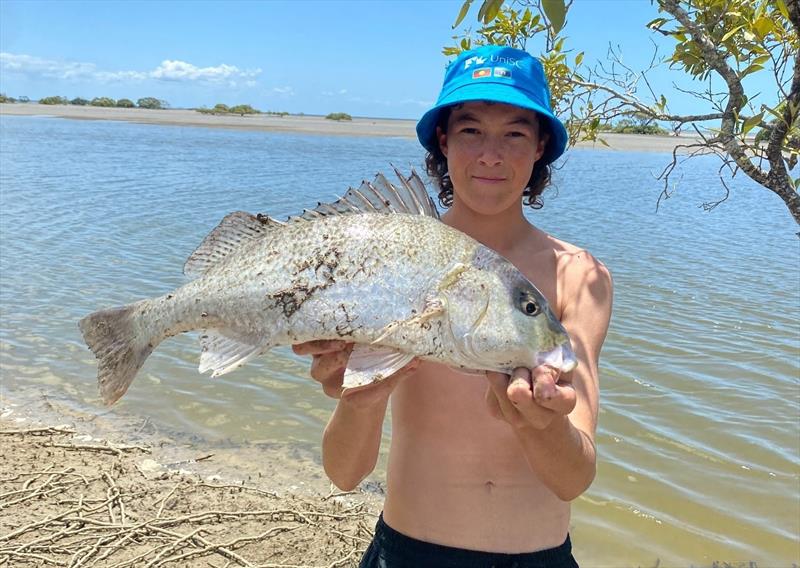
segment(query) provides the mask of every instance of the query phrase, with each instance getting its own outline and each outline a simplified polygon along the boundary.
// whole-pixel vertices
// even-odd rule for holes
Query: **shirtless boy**
[[[372,471],[376,463],[387,405],[392,403],[392,432],[384,510],[361,567],[576,567],[568,534],[571,501],[587,490],[595,475],[596,457],[594,440],[598,411],[598,360],[611,315],[612,283],[607,269],[584,249],[559,240],[532,225],[523,215],[523,205],[540,206],[539,195],[549,181],[549,164],[563,153],[568,134],[550,109],[549,92],[540,62],[525,52],[506,47],[488,46],[462,53],[447,69],[440,99],[416,126],[420,142],[428,151],[428,173],[441,186],[440,201],[449,206],[442,219],[509,259],[537,286],[568,331],[579,365],[564,375],[547,366],[514,370],[511,376],[495,373],[469,375],[436,363],[416,360],[383,382],[342,393],[342,377],[352,345],[333,341],[312,342],[295,346],[296,353],[313,355],[311,373],[327,394],[340,399],[323,435],[323,465],[331,480],[341,489],[351,490]]]

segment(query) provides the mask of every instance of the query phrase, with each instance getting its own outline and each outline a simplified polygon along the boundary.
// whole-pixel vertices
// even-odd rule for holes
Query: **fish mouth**
[[[545,365],[558,369],[564,373],[569,372],[576,368],[578,364],[577,358],[568,341],[567,342],[556,346],[552,350],[537,353],[536,358],[536,366]]]

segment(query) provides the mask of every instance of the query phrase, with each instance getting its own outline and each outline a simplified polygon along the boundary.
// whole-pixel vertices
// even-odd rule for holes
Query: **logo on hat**
[[[505,68],[499,67],[495,67],[493,72],[494,76],[494,77],[498,77],[511,78],[512,74],[511,70]]]
[[[478,56],[474,56],[465,60],[464,65],[464,69],[468,69],[472,64],[476,64],[478,65],[483,64],[486,60],[486,58]]]
[[[472,78],[475,79],[487,77],[490,77],[492,73],[492,68],[482,68],[480,69],[476,69],[472,74]]]

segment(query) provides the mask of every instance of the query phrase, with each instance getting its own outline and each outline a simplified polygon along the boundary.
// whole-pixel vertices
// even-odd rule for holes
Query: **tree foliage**
[[[79,106],[86,106],[90,104],[90,101],[86,99],[80,97],[76,97],[69,101],[69,104]]]
[[[107,97],[96,97],[91,100],[90,105],[100,107],[113,107],[116,105],[116,101],[114,99]]]
[[[14,103],[18,101],[12,97],[10,97],[3,93],[0,93],[0,103]]]
[[[330,120],[341,121],[343,120],[347,121],[351,121],[352,119],[351,115],[343,112],[338,112],[336,113],[329,113],[325,118]]]
[[[614,119],[657,121],[670,124],[676,134],[687,127],[692,129],[695,137],[684,143],[682,139],[660,177],[664,186],[660,199],[669,197],[669,179],[681,157],[712,153],[721,158],[720,181],[725,191],[722,197],[702,204],[710,210],[727,198],[730,192],[722,172],[743,173],[781,198],[796,221],[800,224],[800,176],[791,174],[800,153],[800,58],[798,54],[800,22],[800,0],[655,0],[659,16],[646,24],[650,29],[675,41],[673,52],[663,61],[655,55],[649,69],[634,70],[624,64],[616,51],[610,49],[607,61],[590,68],[583,63],[584,53],[570,53],[564,33],[572,0],[483,0],[477,13],[478,30],[467,29],[455,37],[456,45],[443,50],[449,56],[479,44],[503,44],[525,49],[532,38],[543,39],[544,48],[539,56],[550,82],[553,108],[566,123],[572,144],[585,140],[604,142],[599,132]],[[654,92],[646,75],[660,65],[669,65],[671,70],[708,83],[708,88],[690,91],[704,108],[699,114],[681,115],[670,112],[667,94]],[[744,92],[743,79],[758,75],[775,85],[769,94]],[[473,0],[465,0],[453,26],[457,28],[468,16]],[[723,84],[716,92],[710,85]]]
[[[159,110],[167,107],[168,105],[163,101],[153,97],[146,97],[138,99],[136,104],[139,108]]]
[[[39,104],[50,105],[64,105],[69,104],[69,100],[65,97],[57,96],[48,96],[50,97],[45,97],[39,100]]]
[[[123,98],[116,101],[116,105],[114,106],[121,108],[134,108],[135,106],[133,102],[129,99],[125,98]]]
[[[241,116],[248,114],[259,114],[260,111],[256,110],[252,106],[245,104],[241,104],[230,108],[229,111],[232,114],[237,114]]]
[[[223,115],[228,114],[233,114],[241,116],[255,114],[262,114],[262,111],[258,110],[247,104],[241,104],[230,107],[223,103],[219,103],[210,109],[203,107],[194,110],[203,114]]]

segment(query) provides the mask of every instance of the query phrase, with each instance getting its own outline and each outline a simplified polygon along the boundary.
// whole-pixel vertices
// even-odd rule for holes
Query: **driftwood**
[[[371,539],[375,516],[355,494],[337,493],[317,497],[283,496],[260,488],[231,483],[214,483],[175,473],[159,479],[147,479],[136,469],[135,458],[148,448],[115,444],[91,445],[55,440],[73,435],[74,431],[64,428],[41,428],[0,432],[23,439],[43,456],[25,460],[29,467],[0,467],[0,567],[45,566],[70,567],[148,568],[196,566],[223,568],[238,566],[257,568],[330,568],[356,566]],[[15,451],[4,439],[3,457]]]

